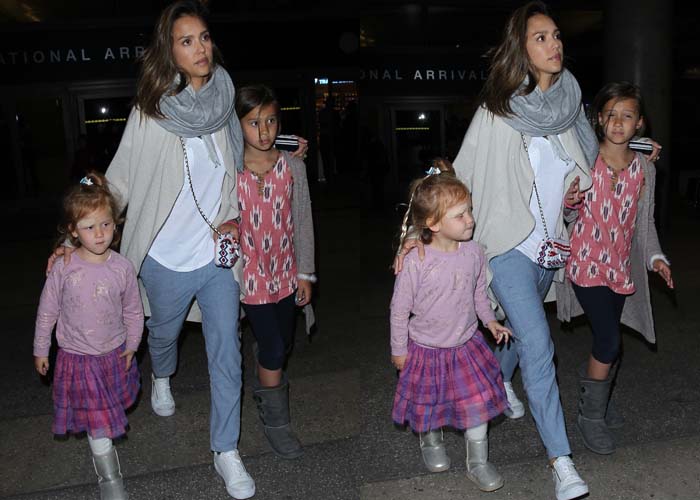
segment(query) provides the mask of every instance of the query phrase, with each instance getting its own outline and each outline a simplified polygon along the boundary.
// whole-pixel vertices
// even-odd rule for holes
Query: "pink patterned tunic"
[[[246,304],[260,304],[275,303],[291,295],[297,288],[297,270],[293,244],[294,228],[291,207],[293,183],[293,176],[284,156],[280,155],[276,165],[259,181],[257,176],[246,168],[238,177],[238,186],[239,206],[241,213],[240,235],[243,257],[243,288],[246,295],[241,301]]]
[[[634,293],[635,287],[630,275],[630,254],[639,198],[644,184],[644,173],[637,155],[628,167],[618,173],[617,182],[614,177],[615,172],[598,155],[592,173],[593,185],[586,194],[571,236],[571,256],[566,268],[567,277],[574,283],[583,287],[606,286],[616,293],[626,295]]]

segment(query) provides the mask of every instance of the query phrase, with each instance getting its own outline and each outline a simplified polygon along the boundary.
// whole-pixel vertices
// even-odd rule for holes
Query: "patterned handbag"
[[[197,199],[193,188],[184,139],[179,137],[183,152],[188,180],[195,204],[201,216],[210,227],[217,235],[217,241],[215,251],[215,262],[216,266],[226,268],[232,268],[240,257],[240,246],[231,233],[221,233],[209,220],[202,211]]]
[[[571,248],[568,240],[557,238],[551,238],[549,235],[535,180],[533,178],[533,186],[538,204],[541,219],[545,235],[545,237],[540,243],[537,250],[536,261],[539,266],[546,269],[557,269],[565,266],[571,254]],[[525,139],[521,132],[521,138],[527,155],[529,160],[529,153]]]

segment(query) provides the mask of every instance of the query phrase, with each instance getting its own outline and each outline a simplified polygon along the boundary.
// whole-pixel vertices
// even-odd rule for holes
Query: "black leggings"
[[[598,361],[605,364],[611,364],[617,359],[620,349],[620,321],[626,296],[614,292],[606,286],[582,287],[573,284],[574,292],[590,323],[593,335],[592,355]]]
[[[270,370],[282,369],[288,353],[291,349],[296,323],[296,306],[295,302],[296,292],[276,303],[255,305],[241,304],[249,320],[254,335],[257,341],[259,350],[258,361],[263,368]]]

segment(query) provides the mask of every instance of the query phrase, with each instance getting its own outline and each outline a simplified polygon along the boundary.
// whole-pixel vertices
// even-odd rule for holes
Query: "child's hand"
[[[296,294],[296,305],[301,307],[306,305],[310,302],[312,294],[312,284],[310,281],[299,279],[298,282],[298,286]]]
[[[34,364],[35,368],[40,375],[44,376],[47,374],[49,367],[49,361],[48,357],[38,357],[34,356]]]
[[[403,370],[407,355],[396,356],[392,355],[391,357],[391,361],[395,368],[400,371]]]
[[[305,138],[301,137],[295,135],[294,137],[298,140],[299,146],[297,150],[292,153],[292,156],[303,159],[306,159],[308,150],[308,142]]]
[[[407,238],[404,242],[402,247],[396,255],[392,266],[396,276],[402,269],[404,257],[415,247],[419,248],[418,249],[419,258],[421,261],[424,259],[425,253],[424,244],[417,238]]]
[[[512,333],[509,329],[502,325],[498,321],[494,320],[489,322],[486,326],[490,330],[498,345],[502,342],[507,343],[510,339],[512,337]]]
[[[76,249],[64,246],[58,246],[54,251],[49,257],[47,261],[46,276],[48,276],[53,267],[55,262],[58,257],[63,256],[64,264],[67,265],[70,261],[72,252]]]
[[[122,358],[126,358],[126,362],[125,371],[129,371],[134,355],[135,355],[135,351],[129,350],[128,349],[121,353],[119,357]]]
[[[670,268],[662,259],[656,259],[653,264],[653,270],[661,275],[661,276],[665,281],[668,287],[672,289],[674,288],[674,286]]]
[[[572,182],[569,187],[566,193],[565,192],[564,203],[569,206],[573,207],[577,205],[582,201],[585,196],[584,192],[580,191],[579,182],[580,184],[580,178],[577,176]]]

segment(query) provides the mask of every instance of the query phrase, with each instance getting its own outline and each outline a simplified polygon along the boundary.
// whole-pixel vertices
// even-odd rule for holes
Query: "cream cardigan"
[[[168,217],[185,181],[183,169],[184,157],[178,137],[160,126],[155,119],[140,114],[134,107],[130,114],[118,149],[106,173],[111,190],[120,199],[120,209],[127,208],[120,253],[130,260],[138,272],[154,239]],[[239,215],[236,187],[236,169],[233,152],[224,128],[213,135],[221,153],[226,171],[222,185],[222,200],[219,212],[212,223],[216,226]],[[195,304],[187,318],[191,321],[201,321],[201,313]],[[146,315],[150,315],[146,294],[141,283],[141,294]],[[238,282],[242,265],[240,259],[233,270]]]
[[[472,193],[473,213],[475,221],[474,240],[481,244],[488,260],[512,249],[524,240],[534,229],[535,221],[529,209],[534,174],[519,133],[500,118],[481,106],[475,113],[458,154],[453,164],[458,178],[465,183]],[[588,189],[592,183],[590,171],[574,131],[572,127],[559,136],[564,148],[577,165],[565,180],[566,188],[578,175],[581,190]],[[563,196],[562,192],[562,211],[555,232],[556,237],[567,238],[563,215]],[[492,273],[489,265],[487,269],[487,284],[491,283]],[[498,305],[494,294],[488,289],[493,305]],[[554,286],[546,300],[554,300]],[[563,269],[555,279],[563,281]]]

